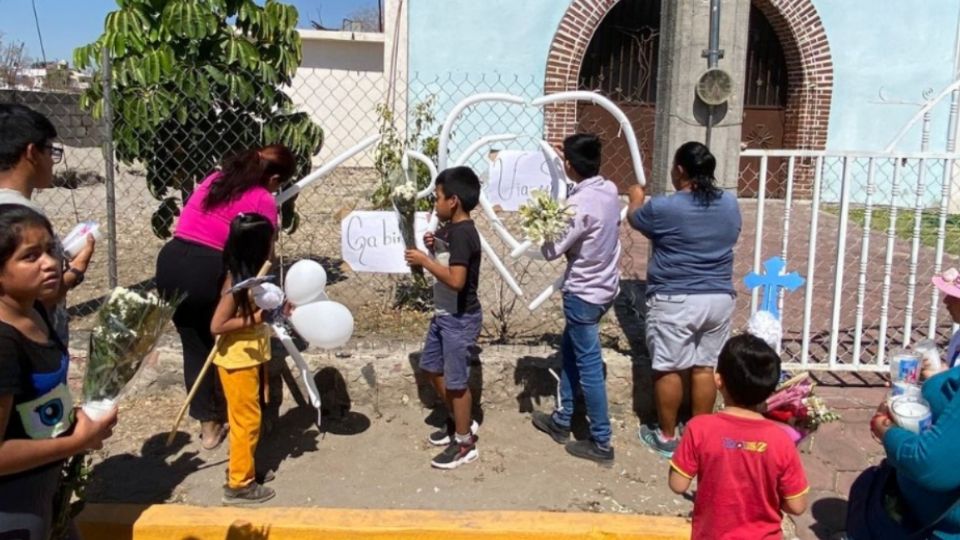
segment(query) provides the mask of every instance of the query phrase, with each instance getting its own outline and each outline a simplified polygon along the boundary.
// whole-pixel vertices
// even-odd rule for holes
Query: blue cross
[[[762,298],[759,309],[770,312],[779,321],[780,315],[778,307],[778,292],[782,287],[792,292],[804,284],[805,280],[797,272],[784,273],[785,263],[781,257],[773,257],[764,262],[764,271],[761,275],[752,271],[744,277],[744,283],[751,290],[758,287],[762,287]]]

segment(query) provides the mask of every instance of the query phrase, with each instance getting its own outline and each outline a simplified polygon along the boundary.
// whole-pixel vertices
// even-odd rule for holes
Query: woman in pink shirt
[[[172,318],[181,338],[184,360],[184,378],[187,390],[193,386],[214,344],[214,339],[210,332],[210,325],[219,297],[224,273],[222,255],[232,219],[242,213],[257,213],[268,219],[277,231],[278,213],[273,193],[295,173],[296,159],[289,149],[280,145],[273,145],[258,149],[252,149],[226,160],[220,170],[211,174],[200,183],[188,199],[180,216],[173,239],[162,248],[158,256],[156,272],[156,283],[159,292],[166,297],[187,294]],[[190,406],[189,415],[201,422],[201,444],[206,449],[216,448],[225,436],[225,402],[215,371],[207,374]]]

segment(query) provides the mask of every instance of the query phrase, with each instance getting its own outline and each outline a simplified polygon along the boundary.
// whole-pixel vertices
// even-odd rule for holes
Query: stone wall
[[[80,94],[74,93],[39,91],[27,91],[4,89],[0,89],[0,103],[19,103],[32,108],[45,115],[52,121],[58,132],[60,142],[69,147],[99,147],[102,140],[101,129],[97,122],[87,113],[82,110],[79,105]]]

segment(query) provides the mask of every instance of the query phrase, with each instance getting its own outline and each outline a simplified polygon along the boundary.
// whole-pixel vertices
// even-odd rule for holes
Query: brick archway
[[[544,95],[559,92],[577,90],[580,70],[584,56],[596,30],[608,12],[620,0],[572,0],[558,27],[551,44],[547,60],[544,88]],[[576,126],[577,106],[573,101],[549,105],[545,111],[545,139],[552,143],[559,143],[568,135],[572,134]]]
[[[788,67],[788,81],[789,85],[784,132],[784,144],[787,148],[810,149],[823,149],[826,144],[833,83],[833,63],[827,36],[812,0],[752,0],[770,22],[780,40]],[[547,59],[544,89],[545,94],[578,89],[579,74],[584,55],[596,30],[607,13],[620,0],[572,0],[561,21],[551,43]],[[572,101],[548,106],[545,117],[545,138],[551,142],[558,142],[575,130],[577,107]]]
[[[784,131],[784,147],[794,149],[821,150],[826,146],[833,85],[833,67],[831,51],[823,25],[812,0],[752,0],[752,2],[765,16],[777,35],[783,50],[788,72],[788,90]]]

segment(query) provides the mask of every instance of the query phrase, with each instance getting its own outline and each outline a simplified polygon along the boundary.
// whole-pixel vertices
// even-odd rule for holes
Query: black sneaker
[[[612,465],[614,458],[614,451],[612,447],[604,448],[599,447],[593,440],[583,440],[566,444],[565,449],[570,455],[581,458],[590,460],[603,465]]]
[[[561,426],[555,422],[551,414],[544,413],[539,411],[534,411],[532,417],[532,424],[539,430],[550,435],[553,440],[559,444],[566,444],[570,437],[571,433],[570,428]]]
[[[452,443],[455,430],[454,423],[452,420],[448,420],[444,429],[437,430],[429,435],[428,439],[429,443],[435,446],[446,446]],[[479,429],[479,425],[475,420],[471,422],[470,431],[472,435],[476,435]]]
[[[479,458],[479,453],[476,447],[476,437],[471,435],[470,441],[466,443],[451,442],[445,450],[439,454],[432,460],[431,465],[436,468],[443,469],[453,469],[465,464],[471,463]]]
[[[271,499],[277,494],[272,488],[266,487],[259,483],[253,482],[247,487],[240,489],[234,489],[227,487],[224,488],[224,493],[222,499],[222,504],[227,505],[238,505],[257,504],[262,503]]]

